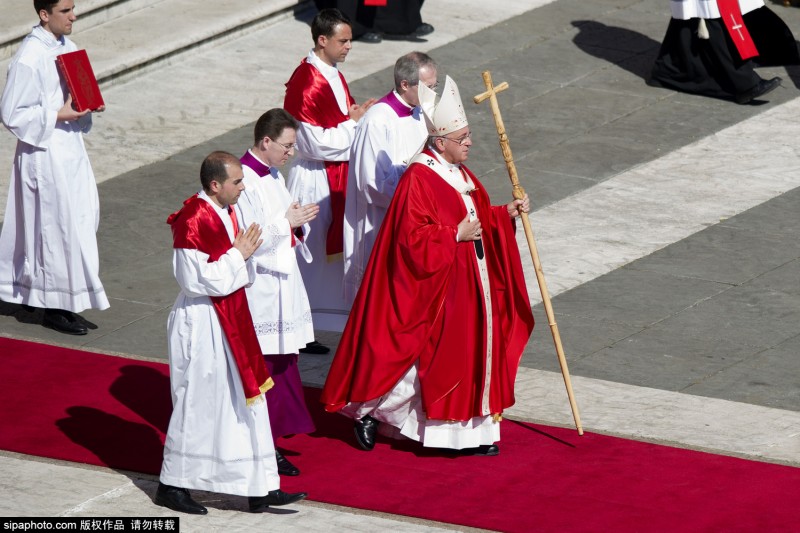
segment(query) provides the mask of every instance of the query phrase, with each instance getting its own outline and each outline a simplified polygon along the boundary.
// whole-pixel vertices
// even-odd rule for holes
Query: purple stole
[[[241,164],[253,170],[259,177],[263,178],[269,176],[275,179],[277,179],[270,174],[270,167],[262,162],[257,158],[248,150],[240,159]],[[302,240],[304,239],[303,227],[298,227],[293,232],[292,246],[296,246],[295,238]]]
[[[248,150],[240,159],[241,164],[253,170],[260,177],[264,177],[270,174],[270,167],[266,165],[257,158]]]
[[[387,95],[380,99],[378,103],[384,103],[390,106],[399,118],[413,116],[414,108],[410,107],[399,100],[394,91],[390,91]]]

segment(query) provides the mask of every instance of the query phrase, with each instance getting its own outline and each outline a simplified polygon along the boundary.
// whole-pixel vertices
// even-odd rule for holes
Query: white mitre
[[[441,136],[468,126],[468,123],[457,85],[450,77],[446,76],[442,96],[437,98],[437,94],[423,83],[419,83],[418,92],[421,110],[426,122],[429,135],[436,136]]]

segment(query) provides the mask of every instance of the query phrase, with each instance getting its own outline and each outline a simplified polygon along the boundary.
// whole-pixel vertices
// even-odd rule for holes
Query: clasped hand
[[[245,260],[249,259],[263,242],[260,238],[262,231],[261,227],[254,223],[249,226],[246,231],[240,230],[236,236],[233,243],[233,247],[237,249]]]
[[[349,117],[354,121],[358,122],[368,109],[379,100],[372,98],[360,105],[353,104],[353,105],[349,107]]]
[[[285,216],[289,223],[291,228],[294,229],[300,227],[314,219],[319,212],[319,206],[313,203],[300,206],[299,202],[293,202],[287,211]]]

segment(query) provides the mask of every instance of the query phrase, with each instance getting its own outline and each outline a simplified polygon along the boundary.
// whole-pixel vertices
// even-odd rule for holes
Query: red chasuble
[[[756,47],[744,23],[738,0],[717,0],[718,7],[722,20],[742,59],[745,60],[759,55]]]
[[[228,295],[221,297],[211,297],[212,302],[236,363],[248,404],[256,400],[273,385],[265,364],[253,325],[244,287]],[[196,195],[185,201],[182,208],[168,217],[167,222],[172,228],[174,248],[193,249],[209,255],[208,262],[215,262],[233,247],[228,233],[214,208],[205,200]]]
[[[328,82],[320,71],[304,59],[294,72],[286,85],[287,89],[283,107],[297,120],[326,129],[335,127],[349,119],[349,115],[342,114],[333,91]],[[343,252],[343,227],[348,168],[348,161],[324,161],[329,184],[332,214],[332,220],[327,232],[326,251],[327,255],[335,255]],[[355,104],[343,75],[339,73],[344,88],[348,108]]]
[[[337,411],[349,402],[362,402],[378,398],[389,392],[412,365],[418,361],[424,411],[429,419],[463,421],[481,415],[481,400],[487,362],[486,316],[474,243],[456,243],[457,224],[468,214],[460,194],[434,171],[422,163],[412,163],[401,178],[381,228],[321,396],[327,411]],[[482,239],[490,282],[493,320],[492,355],[489,402],[491,414],[497,414],[514,404],[514,384],[522,353],[534,325],[512,222],[505,206],[491,207],[488,195],[475,176],[465,168],[477,188],[471,195],[483,227]]]

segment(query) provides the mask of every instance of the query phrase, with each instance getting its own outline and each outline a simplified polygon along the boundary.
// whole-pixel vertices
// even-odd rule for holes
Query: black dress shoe
[[[206,508],[192,499],[187,489],[166,485],[160,482],[154,499],[154,503],[160,506],[166,507],[175,511],[189,514],[204,515],[208,512]]]
[[[311,341],[313,342],[308,343],[305,348],[298,349],[300,353],[309,354],[326,354],[330,352],[330,348],[316,341]]]
[[[745,104],[777,88],[781,84],[782,80],[780,77],[775,77],[769,80],[761,80],[751,89],[743,93],[741,93],[735,96],[735,100],[737,104]]]
[[[434,27],[430,24],[426,23],[422,23],[414,32],[414,35],[421,37],[429,34],[434,31]]]
[[[361,36],[356,40],[367,43],[376,44],[382,42],[382,38],[380,34],[375,32],[367,32]]]
[[[383,34],[383,40],[398,41],[421,42],[427,42],[427,40],[422,38],[415,33],[405,34],[392,34],[387,33]]]
[[[481,445],[475,448],[464,450],[467,455],[484,456],[497,456],[499,453],[499,447],[495,444],[490,445]]]
[[[288,493],[278,489],[268,492],[267,496],[257,497],[249,497],[248,500],[250,512],[257,513],[266,511],[271,506],[281,506],[291,504],[300,501],[307,497],[307,493]]]
[[[477,447],[457,449],[444,449],[446,452],[461,456],[495,456],[499,455],[499,447],[495,444],[490,445],[481,445]]]
[[[42,324],[44,327],[52,329],[61,333],[76,335],[86,335],[88,331],[87,327],[75,319],[75,315],[67,311],[55,309],[45,309]]]
[[[358,420],[355,421],[354,428],[355,435],[358,443],[361,448],[367,451],[373,450],[375,443],[375,437],[379,423],[377,420],[367,415]]]
[[[292,476],[297,476],[300,474],[300,470],[287,459],[276,449],[275,451],[278,470],[279,475]]]

